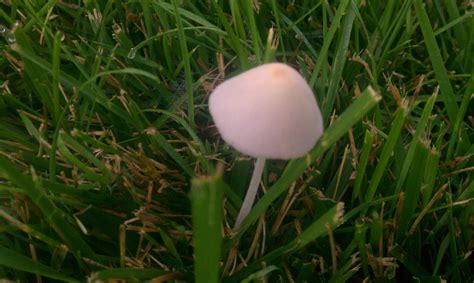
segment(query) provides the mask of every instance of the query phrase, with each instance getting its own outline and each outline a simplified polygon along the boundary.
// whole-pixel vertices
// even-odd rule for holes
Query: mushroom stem
[[[249,213],[252,207],[257,193],[263,170],[266,158],[259,157],[261,158],[257,158],[254,169],[248,189],[243,203],[235,223],[235,229],[239,229],[240,225],[245,218]]]

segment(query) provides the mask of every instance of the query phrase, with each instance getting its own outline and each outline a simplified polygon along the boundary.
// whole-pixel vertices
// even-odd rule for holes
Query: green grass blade
[[[159,148],[163,148],[170,156],[181,168],[187,175],[192,176],[194,175],[193,171],[190,167],[187,162],[185,162],[183,158],[176,150],[166,139],[161,133],[157,132],[153,135],[149,137],[150,141]]]
[[[395,246],[391,251],[391,256],[395,257],[395,258],[403,264],[403,266],[407,268],[410,272],[416,276],[420,277],[423,276],[427,276],[430,274],[421,266],[419,261],[411,256],[410,255],[407,251],[403,250],[400,246]]]
[[[32,237],[36,238],[54,248],[60,247],[64,247],[61,243],[50,237],[40,232],[31,226],[23,223],[6,212],[4,210],[0,209],[0,216],[13,225],[25,233],[32,236]],[[0,190],[5,190],[12,191],[12,188],[2,185],[0,185]],[[17,192],[22,190],[14,189],[13,190]],[[67,252],[67,247],[66,250]]]
[[[260,281],[259,279],[270,274],[272,274],[270,273],[279,269],[276,266],[272,265],[270,265],[256,272],[251,274],[246,278],[241,281],[241,283],[249,283],[256,282],[253,280],[257,280]]]
[[[216,1],[210,1],[220,21],[228,35],[229,39],[227,39],[231,42],[231,46],[237,54],[240,63],[243,70],[248,69],[250,66],[246,50],[233,30],[230,24],[227,20],[226,16],[219,5]]]
[[[52,57],[53,55],[52,62],[52,91],[51,95],[52,95],[53,115],[55,121],[57,122],[59,119],[61,111],[60,106],[59,80],[60,72],[60,53],[61,45],[60,38],[61,34],[57,33],[54,38],[54,43]]]
[[[250,31],[253,47],[254,54],[258,63],[262,63],[262,56],[261,45],[262,47],[260,35],[257,28],[257,24],[255,19],[253,7],[252,0],[243,0],[244,4],[242,5],[245,12],[245,14],[247,18],[247,22],[250,27]]]
[[[178,0],[173,0],[174,9],[175,14],[175,18],[178,30],[178,36],[181,52],[182,57],[184,62],[185,76],[186,87],[187,105],[188,106],[187,111],[188,118],[192,127],[195,128],[195,123],[194,102],[193,81],[190,60],[188,56],[188,51],[189,53],[186,36],[183,29],[182,21],[180,15],[180,11],[179,7]]]
[[[237,36],[242,40],[246,41],[247,39],[247,34],[244,25],[244,21],[243,21],[240,9],[241,9],[240,0],[230,0],[229,3],[230,8],[233,20],[234,20],[235,26],[235,31]]]
[[[417,144],[423,133],[425,133],[425,130],[428,124],[429,118],[431,114],[438,95],[438,89],[436,89],[435,93],[429,98],[425,106],[421,117],[419,121],[416,126],[416,130],[412,142],[411,142],[402,167],[400,174],[397,179],[397,183],[395,193],[399,193],[404,183],[410,167],[413,161]]]
[[[458,197],[457,196],[456,202],[460,203],[465,204],[470,202],[470,207],[474,206],[472,202],[474,198],[474,181],[471,180],[470,182]],[[433,234],[429,234],[431,235],[426,240],[431,240],[433,236],[432,235],[436,235],[441,230],[446,228],[448,224],[447,225],[448,219],[448,212],[445,212],[442,216],[437,219],[436,225],[432,228]],[[452,206],[453,205],[449,204],[442,209],[451,208]]]
[[[425,41],[425,44],[429,54],[432,63],[436,78],[439,83],[443,100],[446,106],[447,112],[451,123],[455,122],[458,110],[458,108],[451,83],[450,82],[446,68],[442,57],[428,16],[421,0],[414,0],[414,4],[416,12]]]
[[[456,144],[460,138],[460,130],[470,102],[473,98],[474,88],[474,74],[472,74],[470,79],[468,83],[464,94],[462,100],[459,111],[457,114],[449,142],[448,149],[446,156],[446,161],[450,160],[453,154],[454,150]]]
[[[92,79],[82,84],[78,81],[72,76],[60,71],[60,81],[70,88],[81,86],[79,88],[80,93],[86,97],[92,101],[90,102],[96,102],[101,105],[106,109],[116,114],[117,116],[126,117],[127,115],[125,111],[109,101],[106,97],[101,91],[96,88],[92,87],[91,88],[85,87],[95,81]],[[36,66],[43,71],[38,73],[42,73],[46,72],[51,73],[52,68],[51,64],[33,52],[22,46],[26,45],[30,45],[29,41],[25,37],[22,31],[17,31],[15,35],[16,35],[18,45],[13,48],[14,51],[18,52],[25,61],[29,61]],[[144,72],[139,70],[135,70],[138,72]]]
[[[333,109],[340,83],[341,78],[345,63],[347,59],[347,52],[351,36],[352,29],[356,13],[356,6],[358,1],[353,1],[349,7],[345,18],[343,24],[343,28],[340,35],[338,45],[336,49],[336,54],[334,60],[332,64],[332,71],[329,79],[330,83],[325,98],[322,102],[321,107],[322,108],[321,112],[326,126],[329,122],[329,117]],[[341,3],[342,6],[345,3]]]
[[[211,283],[219,281],[219,271],[221,252],[221,246],[222,238],[221,234],[223,215],[223,209],[222,204],[225,187],[223,187],[220,172],[205,178],[194,179],[192,183],[191,193],[193,229],[193,239],[195,262],[195,282],[200,283]]]
[[[181,18],[183,22],[185,18],[204,27],[208,27],[208,28],[216,30],[220,30],[220,32],[224,32],[223,31],[219,29],[216,25],[207,20],[203,17],[194,13],[193,13],[188,10],[181,8],[180,7],[178,12],[181,17]],[[172,4],[162,1],[153,1],[153,3],[151,4],[158,6],[162,8],[168,13],[171,15],[175,16],[175,12],[176,14],[174,3]],[[189,25],[194,27],[195,25],[191,23],[189,23]]]
[[[4,266],[12,269],[26,272],[42,276],[53,279],[65,281],[70,282],[80,282],[79,280],[70,277],[61,272],[46,265],[42,264],[12,250],[3,246],[0,246],[0,266]]]
[[[289,29],[290,27],[296,35],[295,36],[298,40],[302,41],[304,44],[308,49],[312,56],[317,57],[317,52],[313,45],[312,45],[310,41],[302,30],[292,22],[290,18],[286,17],[285,15],[281,13],[280,15],[283,22],[285,22]]]
[[[451,256],[454,260],[449,264],[451,267],[453,274],[454,272],[453,279],[454,282],[460,282],[461,277],[460,273],[461,271],[459,267],[455,262],[462,258],[461,252],[458,247],[457,235],[457,228],[454,223],[456,223],[455,219],[455,215],[453,212],[453,208],[451,205],[447,210],[447,215],[448,219],[447,224],[449,232],[449,240],[450,242],[449,247],[449,251]],[[452,199],[450,195],[447,195],[448,204],[452,205]],[[464,261],[465,264],[465,260]]]
[[[355,239],[357,242],[357,246],[361,259],[364,276],[369,276],[369,270],[368,266],[369,264],[367,258],[367,251],[366,244],[364,244],[368,241],[366,239],[367,229],[368,229],[366,225],[360,223],[356,223],[355,226]]]
[[[325,225],[330,225],[333,230],[343,223],[344,207],[344,203],[340,202],[330,210],[313,223],[293,240],[287,247],[287,250],[293,250],[302,248],[307,245],[313,241],[317,238],[327,233]]]
[[[408,0],[403,3],[402,7],[400,7],[399,12],[396,18],[391,21],[390,32],[386,33],[380,44],[381,48],[377,49],[377,53],[381,53],[377,63],[376,72],[374,72],[374,76],[377,77],[382,69],[386,66],[386,62],[388,54],[393,47],[394,42],[395,42],[399,35],[399,33],[406,21],[406,15],[410,10],[412,0]]]
[[[363,147],[359,158],[359,162],[357,168],[356,179],[354,185],[352,196],[352,201],[353,203],[360,193],[361,189],[362,182],[366,171],[366,167],[368,163],[369,159],[369,155],[372,149],[373,144],[375,136],[375,133],[371,130],[366,130]]]
[[[436,180],[439,173],[439,169],[440,153],[436,148],[432,147],[429,152],[426,163],[426,169],[424,175],[423,187],[422,194],[422,207],[425,207],[428,203],[433,195],[433,191]]]
[[[437,275],[442,261],[445,256],[445,254],[449,245],[450,240],[449,236],[446,236],[443,240],[439,246],[439,247],[436,258],[436,262],[435,262],[432,275]]]
[[[376,193],[377,189],[384,174],[387,170],[387,166],[390,160],[390,157],[400,136],[401,131],[405,122],[408,112],[406,104],[402,104],[400,108],[397,110],[391,129],[387,138],[376,167],[371,179],[367,192],[365,196],[365,202],[371,202]],[[365,215],[365,212],[362,213]]]
[[[19,115],[29,134],[35,138],[37,140],[38,144],[42,144],[45,141],[40,132],[34,125],[30,118],[22,112],[19,112]]]
[[[119,280],[142,281],[150,280],[163,275],[171,274],[170,272],[161,269],[151,268],[112,268],[94,272],[88,280],[90,282],[104,282],[104,280],[111,281]]]
[[[54,204],[46,195],[43,189],[29,177],[25,177],[22,173],[18,172],[15,165],[3,157],[0,157],[0,172],[3,172],[11,182],[23,190],[40,209],[52,227],[67,244],[68,248],[73,252],[88,257],[95,257],[95,254],[76,229],[71,226],[65,219],[65,213],[58,208]]]
[[[430,152],[429,141],[422,141],[418,140],[415,152],[413,166],[407,179],[404,192],[405,194],[400,214],[397,230],[397,238],[402,239],[406,236],[410,223],[412,223],[412,216],[415,212],[418,201],[421,195],[421,190],[425,169],[432,170],[431,168],[426,168],[427,159]]]
[[[66,143],[59,137],[57,143],[57,147],[62,156],[69,162],[77,167],[86,174],[86,177],[91,180],[94,180],[100,182],[105,182],[106,180],[105,176],[103,176],[97,172],[93,168],[89,166],[74,155],[69,149],[66,145]],[[88,155],[87,153],[86,156]]]
[[[81,144],[69,135],[62,131],[61,131],[59,135],[59,141],[66,145],[72,149],[77,153],[93,164],[95,166],[100,169],[106,175],[103,177],[108,177],[111,173],[109,169],[105,166],[104,162],[95,157],[95,155],[85,146]]]
[[[274,61],[277,49],[278,44],[276,43],[279,41],[275,41],[274,38],[274,29],[272,28],[270,28],[268,32],[267,40],[263,59],[263,63],[269,63]]]
[[[160,229],[160,235],[162,239],[164,244],[170,253],[177,259],[180,264],[182,264],[182,260],[172,240],[163,229]]]
[[[285,50],[285,42],[283,38],[283,32],[280,20],[280,12],[277,5],[276,0],[271,0],[272,10],[275,20],[276,24],[279,41],[279,44],[280,48],[283,52],[283,62],[287,62],[287,58]]]
[[[459,4],[454,0],[445,0],[444,3],[450,19],[451,21],[455,21],[455,20],[460,18],[460,13],[458,7]],[[454,33],[456,38],[459,45],[464,47],[466,44],[466,31],[464,30],[464,26],[460,25],[456,25],[454,28]]]
[[[152,17],[152,11],[150,2],[153,2],[151,1],[142,1],[141,6],[143,11],[143,15],[146,29],[146,38],[149,39],[157,28],[157,23],[155,23]],[[155,61],[159,60],[157,58],[158,51],[156,47],[156,42],[151,41],[147,43],[150,50],[150,56],[151,60]]]
[[[315,82],[318,75],[322,67],[324,62],[328,62],[328,52],[333,39],[336,32],[340,25],[340,22],[343,16],[346,12],[348,6],[351,0],[344,0],[341,1],[334,17],[331,23],[331,25],[326,35],[325,34],[323,45],[321,49],[314,68],[313,72],[309,81],[310,87],[314,87]]]

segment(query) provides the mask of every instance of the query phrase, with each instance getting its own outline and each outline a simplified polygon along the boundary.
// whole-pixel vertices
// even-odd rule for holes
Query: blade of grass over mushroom
[[[390,160],[390,157],[400,136],[406,118],[408,114],[408,111],[406,103],[403,103],[398,109],[396,113],[388,136],[386,140],[376,167],[371,177],[371,181],[366,193],[365,198],[365,202],[371,202],[376,193],[381,180],[384,174],[387,170],[387,166]],[[367,211],[363,211],[362,214],[365,215]]]
[[[219,276],[221,253],[221,247],[222,239],[221,234],[223,214],[223,209],[222,205],[224,190],[223,182],[221,178],[222,173],[218,170],[211,176],[193,179],[190,196],[192,205],[193,239],[195,262],[195,282],[202,283],[206,282],[210,283],[214,282],[218,282]],[[207,244],[212,242],[212,245]]]
[[[13,270],[19,270],[53,279],[65,281],[70,282],[80,282],[77,278],[75,279],[64,274],[64,272],[59,271],[48,266],[35,261],[30,258],[18,253],[11,249],[7,248],[3,246],[0,246],[0,266],[4,266],[12,269]]]
[[[397,183],[395,193],[399,193],[404,183],[410,167],[412,163],[415,154],[415,150],[420,138],[425,131],[428,124],[428,120],[432,112],[435,103],[437,99],[438,93],[439,88],[437,88],[433,94],[428,100],[423,110],[422,115],[416,126],[416,130],[407,152],[401,171],[397,179]]]
[[[329,85],[327,93],[324,99],[321,104],[323,109],[321,110],[324,122],[325,120],[325,125],[329,125],[329,117],[333,110],[334,104],[336,100],[337,91],[339,87],[342,74],[347,57],[346,56],[351,36],[352,29],[356,13],[355,11],[358,1],[354,1],[349,5],[347,13],[344,18],[342,29],[340,35],[335,57],[332,63],[332,69],[331,74],[329,78]],[[345,3],[341,3],[342,6]]]
[[[425,44],[431,60],[436,77],[439,82],[442,97],[445,104],[449,119],[453,123],[455,122],[458,109],[452,86],[449,79],[448,74],[435,37],[429,18],[421,0],[414,0],[415,9],[425,41]]]
[[[342,114],[325,132],[316,145],[306,157],[297,159],[290,162],[280,178],[257,203],[242,223],[237,233],[231,240],[230,245],[237,241],[252,224],[267,208],[275,200],[299,177],[304,173],[305,169],[315,161],[315,159],[325,152],[355,124],[361,120],[378,102],[381,98],[379,94],[374,91],[371,87],[368,87],[354,103],[349,106]]]
[[[26,195],[38,206],[50,224],[56,232],[67,244],[70,250],[76,253],[79,253],[85,256],[94,258],[95,254],[76,229],[71,226],[65,219],[65,213],[55,206],[53,202],[48,198],[43,189],[38,183],[33,181],[30,177],[25,177],[24,175],[17,171],[16,166],[6,159],[0,156],[0,168],[6,175],[9,180],[23,190]]]
[[[193,81],[190,62],[188,55],[189,50],[188,49],[187,41],[185,33],[183,29],[182,21],[180,16],[178,0],[173,0],[176,24],[178,29],[178,36],[181,52],[182,57],[184,62],[186,89],[187,102],[188,106],[187,111],[187,115],[191,125],[194,129],[195,125],[194,100],[193,85]]]
[[[282,258],[282,256],[291,254],[301,249],[318,238],[327,234],[326,225],[330,225],[331,229],[335,229],[343,223],[344,207],[344,203],[338,203],[314,222],[289,243],[268,253],[254,262],[242,271],[237,273],[230,278],[230,282],[234,282],[240,280],[261,267],[264,262],[268,264],[274,261]]]

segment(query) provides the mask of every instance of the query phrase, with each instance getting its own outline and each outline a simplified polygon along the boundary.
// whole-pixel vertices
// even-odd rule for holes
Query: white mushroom
[[[216,126],[223,139],[234,148],[241,152],[257,159],[248,191],[236,221],[236,229],[250,211],[254,201],[265,162],[265,159],[290,159],[303,156],[312,148],[323,132],[323,123],[321,114],[312,91],[302,76],[294,69],[282,63],[270,63],[251,69],[224,82],[217,87],[209,97],[209,110]]]

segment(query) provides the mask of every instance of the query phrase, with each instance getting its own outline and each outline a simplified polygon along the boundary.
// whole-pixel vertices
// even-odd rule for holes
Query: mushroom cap
[[[303,77],[294,69],[283,63],[270,63],[254,68],[223,82],[211,94],[209,100],[209,110],[216,126],[224,141],[242,153],[258,158],[277,159],[290,159],[303,156],[312,148],[323,132],[323,126],[322,117],[315,98],[311,89]]]

